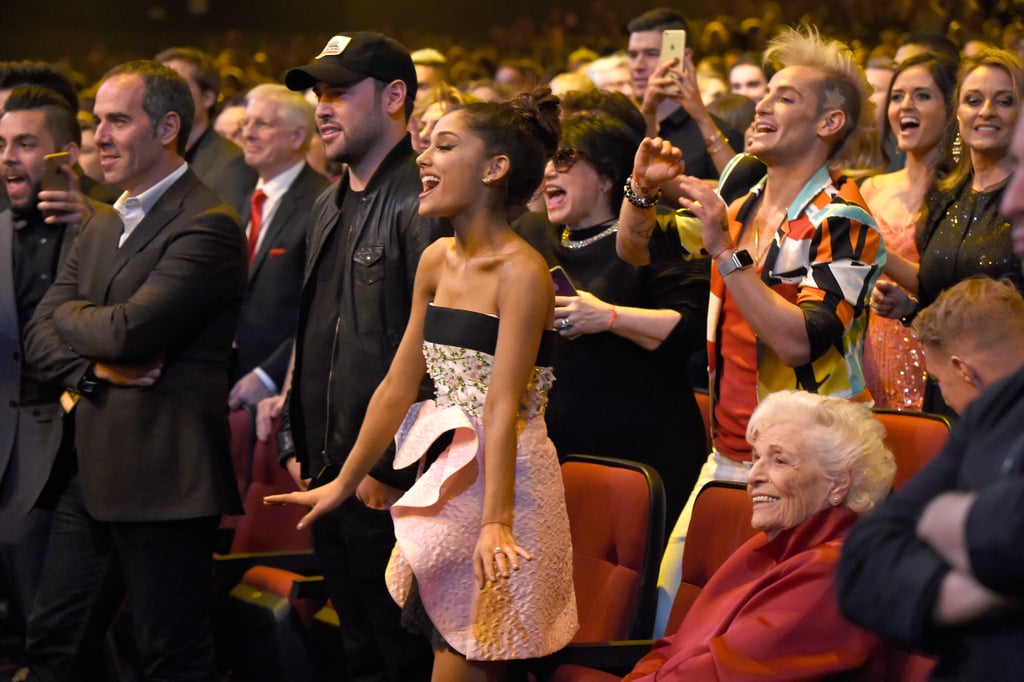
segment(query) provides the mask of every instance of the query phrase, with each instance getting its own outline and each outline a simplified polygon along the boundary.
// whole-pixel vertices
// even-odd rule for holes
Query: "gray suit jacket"
[[[93,362],[138,366],[162,357],[163,372],[156,384],[146,389],[101,384],[94,393],[83,396],[75,410],[77,458],[84,500],[89,513],[99,521],[164,521],[240,512],[240,502],[229,458],[227,408],[230,350],[246,280],[244,236],[233,211],[189,171],[164,194],[120,248],[121,220],[96,218],[80,236],[53,286],[42,300],[26,330],[25,352],[40,376],[75,388]]]
[[[14,278],[14,232],[11,210],[0,211],[0,543],[13,543],[19,540],[24,529],[24,519],[37,500],[49,476],[61,442],[63,411],[58,404],[23,406],[19,404],[23,366],[22,336],[18,318]],[[59,260],[65,261],[79,232],[79,227],[71,226],[66,229]],[[93,203],[96,213],[114,213],[108,206]]]

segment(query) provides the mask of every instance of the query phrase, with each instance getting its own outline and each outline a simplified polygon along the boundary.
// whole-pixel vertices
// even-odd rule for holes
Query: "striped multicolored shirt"
[[[722,327],[722,310],[739,310],[729,304],[726,283],[713,265],[708,320],[708,352],[713,404],[715,448],[728,457],[741,460],[749,459],[749,447],[745,440],[745,428],[751,412],[762,397],[778,390],[799,389],[862,401],[871,401],[863,377],[862,350],[867,318],[866,308],[872,288],[883,269],[886,259],[883,241],[854,182],[823,167],[810,179],[788,210],[786,219],[777,231],[759,272],[763,281],[786,300],[802,308],[813,360],[799,367],[788,367],[771,348],[759,341],[745,321]],[[699,221],[690,215],[659,216],[659,227],[678,234],[684,256],[702,253]],[[764,178],[745,196],[733,202],[729,209],[730,233],[735,241],[764,188]],[[755,357],[737,358],[722,354],[722,348],[750,348]],[[734,375],[751,374],[752,381],[725,380],[732,369]],[[722,339],[723,328],[736,337]],[[659,247],[652,242],[652,259]]]

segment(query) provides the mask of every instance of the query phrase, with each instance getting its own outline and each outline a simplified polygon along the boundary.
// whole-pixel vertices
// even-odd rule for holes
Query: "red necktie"
[[[256,252],[261,226],[263,207],[267,197],[265,193],[262,189],[257,189],[253,194],[251,198],[251,222],[250,231],[248,237],[248,252],[249,262],[252,263]]]

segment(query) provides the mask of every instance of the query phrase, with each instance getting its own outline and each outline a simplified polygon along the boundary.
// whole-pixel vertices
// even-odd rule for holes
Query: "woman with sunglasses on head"
[[[548,430],[560,454],[592,454],[638,460],[656,467],[665,483],[669,514],[678,514],[697,475],[706,446],[703,423],[687,373],[687,356],[702,346],[708,297],[708,273],[702,263],[674,263],[669,266],[634,267],[619,259],[614,248],[618,211],[640,136],[622,121],[604,112],[589,111],[563,119],[561,145],[546,167],[543,188],[548,217],[535,213],[520,220],[517,229],[547,258],[549,265],[563,267],[578,295],[556,295],[555,326],[561,338],[555,350],[556,383],[551,392],[547,416]]]

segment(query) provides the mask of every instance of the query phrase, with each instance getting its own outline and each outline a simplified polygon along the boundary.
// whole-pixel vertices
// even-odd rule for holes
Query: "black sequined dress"
[[[919,286],[918,297],[922,308],[933,302],[942,291],[971,276],[986,275],[995,278],[1009,277],[1020,291],[1024,292],[1024,278],[1021,271],[1021,262],[1013,253],[1010,224],[999,211],[1006,182],[987,192],[977,192],[972,189],[970,175],[951,191],[934,193],[928,200],[929,217],[917,241],[920,257]],[[950,414],[934,384],[927,382],[924,410]]]

